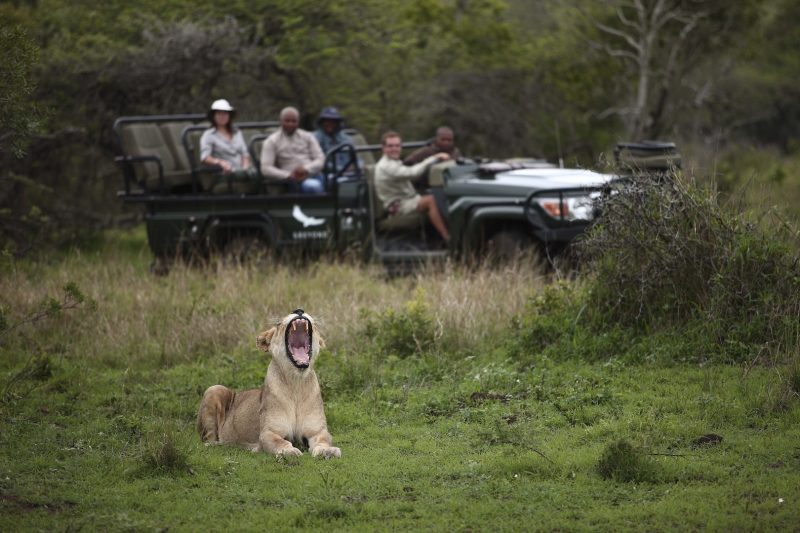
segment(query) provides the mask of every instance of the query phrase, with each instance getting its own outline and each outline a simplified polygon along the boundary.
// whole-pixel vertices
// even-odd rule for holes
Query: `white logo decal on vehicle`
[[[303,213],[299,205],[295,204],[293,208],[292,215],[297,221],[303,224],[303,227],[316,226],[321,225],[325,223],[325,219],[310,217]]]

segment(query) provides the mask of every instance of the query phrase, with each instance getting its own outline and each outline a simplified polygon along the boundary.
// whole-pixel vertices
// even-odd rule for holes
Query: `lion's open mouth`
[[[310,322],[305,318],[298,316],[287,325],[285,339],[287,354],[294,365],[299,368],[306,368],[309,366],[311,355],[312,327]]]

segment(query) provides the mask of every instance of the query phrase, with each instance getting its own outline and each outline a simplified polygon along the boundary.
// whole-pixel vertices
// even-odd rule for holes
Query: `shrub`
[[[656,469],[654,464],[637,449],[624,439],[610,444],[606,447],[597,464],[597,472],[604,479],[622,482],[635,482],[656,481]]]
[[[187,470],[188,466],[186,454],[176,441],[176,435],[172,430],[165,428],[160,428],[149,432],[145,439],[142,451],[142,461],[147,468],[160,472]]]
[[[597,328],[621,324],[640,332],[660,331],[674,327],[684,328],[695,320],[703,324],[705,333],[719,345],[735,349],[737,360],[752,353],[754,347],[767,346],[774,349],[784,342],[792,342],[787,333],[793,334],[800,298],[800,277],[797,270],[798,254],[792,244],[797,236],[787,224],[760,224],[720,206],[713,194],[675,176],[671,179],[641,179],[624,187],[619,194],[611,195],[602,202],[603,218],[580,244],[581,251],[594,272],[587,293],[585,319]]]
[[[558,339],[568,331],[573,329],[580,314],[580,289],[565,283],[557,283],[547,287],[543,290],[529,302],[522,317],[518,320],[519,340],[526,348],[538,351],[544,348]]]
[[[435,323],[425,299],[425,293],[422,288],[418,288],[413,299],[405,303],[401,310],[389,309],[380,313],[376,316],[362,315],[365,324],[365,333],[376,345],[379,351],[385,355],[396,355],[400,357],[423,353],[434,346],[436,338],[436,330]]]
[[[614,325],[604,326],[601,331],[591,327],[585,319],[587,295],[587,289],[591,286],[580,282],[565,283],[561,282],[545,288],[527,304],[523,313],[514,323],[514,333],[509,343],[509,348],[517,361],[525,365],[538,355],[558,360],[574,358],[581,358],[585,360],[602,360],[617,356],[636,346],[637,340],[628,329]]]

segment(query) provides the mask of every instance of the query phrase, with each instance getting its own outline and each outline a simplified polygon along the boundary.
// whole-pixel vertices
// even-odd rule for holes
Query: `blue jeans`
[[[313,175],[301,182],[292,182],[289,188],[292,192],[299,192],[305,194],[319,194],[323,193],[325,189],[322,177],[321,175]]]

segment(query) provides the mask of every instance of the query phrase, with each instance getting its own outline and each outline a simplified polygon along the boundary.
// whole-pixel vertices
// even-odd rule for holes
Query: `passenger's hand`
[[[301,167],[296,167],[292,172],[290,176],[292,180],[299,182],[305,180],[308,176],[308,172],[305,168]]]
[[[440,162],[442,161],[446,161],[450,159],[451,159],[451,155],[445,152],[441,152],[435,155]]]
[[[223,174],[227,174],[231,173],[232,169],[232,164],[229,162],[224,160],[220,160],[218,164],[222,170]]]

